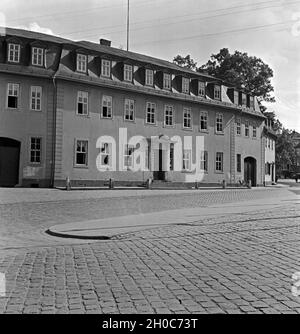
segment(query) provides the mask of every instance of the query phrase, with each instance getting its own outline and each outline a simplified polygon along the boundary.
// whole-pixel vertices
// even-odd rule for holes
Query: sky
[[[268,111],[273,111],[286,128],[300,132],[300,0],[226,0],[130,0],[130,19],[129,50],[167,60],[172,61],[175,56],[179,54],[183,56],[190,54],[199,66],[207,62],[212,54],[218,53],[220,49],[227,47],[231,53],[237,50],[260,58],[271,67],[274,73],[272,80],[276,102],[266,104]],[[46,1],[34,0],[1,0],[0,19],[0,26],[17,27],[55,35],[74,40],[88,40],[98,43],[100,38],[112,40],[112,46],[126,49],[127,0],[50,0]]]

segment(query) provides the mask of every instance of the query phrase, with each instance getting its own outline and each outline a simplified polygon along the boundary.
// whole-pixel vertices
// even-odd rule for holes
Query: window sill
[[[168,125],[164,124],[163,127],[166,128],[174,129],[175,128],[175,124],[173,125]]]
[[[215,174],[224,174],[224,171],[215,171]]]
[[[199,129],[199,132],[205,133],[209,133],[208,129]]]
[[[101,115],[100,114],[100,119],[109,120],[113,120],[113,119],[112,115],[111,117],[105,117]]]
[[[8,107],[4,109],[7,111],[14,111],[19,112],[22,110],[19,108],[12,108]]]
[[[90,116],[88,113],[87,115],[83,114],[76,113],[76,116],[86,118],[90,118]]]
[[[218,135],[224,135],[224,132],[221,132],[215,131],[215,134]]]
[[[76,164],[72,167],[80,169],[88,169],[90,168],[86,165],[76,165]]]
[[[156,124],[158,123],[149,123],[146,121],[145,120],[145,125],[155,127],[159,126]]]
[[[187,131],[193,131],[193,129],[191,126],[190,128],[186,127],[182,127],[182,130]]]

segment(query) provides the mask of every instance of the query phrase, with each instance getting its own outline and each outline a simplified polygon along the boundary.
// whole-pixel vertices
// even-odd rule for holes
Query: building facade
[[[271,124],[266,120],[266,124],[264,128],[263,134],[263,138],[265,150],[265,177],[264,181],[266,186],[267,185],[274,184],[276,181],[276,166],[275,162],[276,152],[276,142],[277,136],[274,130],[273,129]]]
[[[6,34],[0,38],[0,186],[63,186],[67,177],[74,186],[103,185],[110,177],[120,184],[142,184],[149,179],[188,183],[219,184],[224,180],[231,185],[250,180],[253,185],[262,185],[265,180],[264,118],[254,97],[228,86],[220,80],[203,73],[197,73],[160,59],[113,48],[108,41],[101,40],[99,44],[87,42],[75,42],[52,36],[15,29],[6,29]]]

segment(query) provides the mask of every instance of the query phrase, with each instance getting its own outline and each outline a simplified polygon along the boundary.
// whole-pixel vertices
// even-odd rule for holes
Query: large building
[[[265,180],[265,146],[263,138],[264,117],[260,111],[256,98],[227,85],[223,81],[203,73],[194,72],[163,60],[111,47],[109,40],[100,40],[99,44],[83,41],[77,42],[33,32],[7,28],[5,34],[0,37],[0,186],[63,186],[67,177],[73,185],[84,186],[101,185],[111,178],[120,184],[141,184],[149,179],[188,183],[197,181],[201,184],[219,184],[224,180],[229,184],[251,181],[252,185],[262,185]]]

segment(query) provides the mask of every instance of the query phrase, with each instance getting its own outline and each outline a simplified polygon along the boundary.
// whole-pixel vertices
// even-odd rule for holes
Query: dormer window
[[[103,59],[101,61],[101,75],[104,77],[110,78],[111,72],[111,62],[109,60]]]
[[[164,73],[163,76],[163,89],[165,89],[170,90],[171,88],[171,75],[167,73]]]
[[[249,107],[253,109],[254,109],[254,98],[255,97],[251,96],[249,98]]]
[[[154,75],[153,70],[149,69],[146,69],[145,74],[145,84],[148,86],[153,86],[153,85],[154,79],[153,81]]]
[[[87,56],[83,54],[77,54],[77,63],[76,70],[79,72],[86,73],[87,71]]]
[[[221,86],[217,85],[215,85],[214,88],[214,99],[219,100],[221,100]]]
[[[132,65],[124,64],[124,81],[132,82],[133,78],[133,69]]]
[[[189,84],[190,82],[188,78],[183,77],[182,80],[182,93],[189,94]]]
[[[239,103],[239,92],[238,91],[234,91],[234,104],[238,105]]]
[[[242,106],[247,106],[247,97],[245,93],[242,93]]]
[[[15,63],[19,63],[20,59],[20,45],[18,44],[9,43],[8,46],[8,61],[11,62]]]
[[[32,47],[32,65],[37,66],[44,66],[44,49],[42,48],[36,47]]]
[[[200,81],[198,83],[198,95],[202,97],[205,97],[206,93],[205,88],[205,83],[206,82]]]

